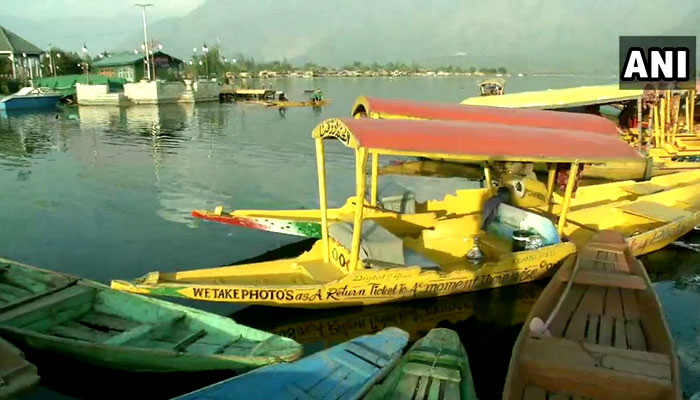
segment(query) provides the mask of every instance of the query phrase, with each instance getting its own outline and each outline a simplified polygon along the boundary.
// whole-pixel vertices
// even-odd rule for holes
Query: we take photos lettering
[[[651,88],[660,89],[693,89],[696,81],[695,49],[696,41],[695,36],[621,36],[619,45],[620,69],[619,77],[621,89],[647,89]]]

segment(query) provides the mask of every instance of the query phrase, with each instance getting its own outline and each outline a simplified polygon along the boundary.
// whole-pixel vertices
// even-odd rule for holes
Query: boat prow
[[[364,400],[397,399],[431,399],[436,398],[467,400],[477,400],[466,351],[463,346],[457,333],[449,329],[441,328],[434,328],[424,337],[418,340],[401,359],[398,364],[380,384],[375,385],[365,397]]]
[[[644,267],[631,253],[621,234],[611,231],[603,231],[598,234],[574,257],[569,258],[555,275],[531,310],[513,349],[503,398],[507,400],[561,398],[581,396],[599,399],[681,399],[679,367],[672,339],[660,305]]]

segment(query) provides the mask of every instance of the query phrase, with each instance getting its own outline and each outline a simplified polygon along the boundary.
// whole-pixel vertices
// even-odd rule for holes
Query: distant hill
[[[149,25],[150,36],[164,44],[164,50],[184,58],[192,55],[192,47],[200,47],[205,41],[210,47],[220,41],[224,55],[230,57],[237,53],[267,60],[287,58],[292,63],[314,62],[339,67],[356,60],[364,62],[415,62],[431,66],[444,65],[506,67],[513,72],[614,73],[617,67],[618,36],[622,34],[698,34],[697,22],[700,17],[700,4],[695,0],[615,0],[356,0],[352,1],[338,0],[208,0],[185,16],[165,19]],[[45,47],[53,29],[57,38],[65,37],[75,47],[84,40],[67,37],[83,31],[91,48],[132,49],[140,42],[141,26],[130,13],[128,18],[119,16],[76,26],[76,22],[42,21],[44,27],[13,21],[8,27],[27,37],[41,36],[40,46]],[[108,34],[109,30],[123,34]],[[157,7],[148,12],[157,13]]]

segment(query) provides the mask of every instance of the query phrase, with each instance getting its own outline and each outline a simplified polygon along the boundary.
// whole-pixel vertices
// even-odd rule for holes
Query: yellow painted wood
[[[431,270],[409,265],[391,265],[384,268],[361,268],[348,272],[322,261],[321,256],[322,246],[318,241],[310,251],[294,259],[286,259],[246,265],[193,270],[174,273],[157,273],[132,282],[112,280],[112,288],[135,293],[174,296],[207,301],[290,307],[319,308],[330,308],[368,305],[430,297],[442,296],[528,282],[549,277],[558,263],[575,252],[575,244],[568,242],[562,243],[535,250],[520,252],[516,255],[504,253],[490,257],[477,269],[467,265],[463,260],[449,272],[444,269]],[[303,281],[296,278],[302,276],[310,277]]]
[[[660,102],[660,127],[659,131],[660,139],[660,146],[664,146],[666,142],[666,138],[665,133],[666,135],[667,113],[667,98],[662,98]]]
[[[373,207],[377,205],[378,187],[378,164],[379,154],[375,152],[372,153],[371,174],[371,199],[370,203]]]
[[[488,193],[492,195],[492,188],[491,171],[490,167],[487,162],[484,166],[485,187],[486,187]]]
[[[349,268],[349,271],[353,271],[357,268],[359,256],[363,215],[365,193],[366,179],[365,175],[367,150],[366,148],[357,148],[356,153],[356,208],[354,216],[352,242]]]
[[[551,213],[552,195],[554,191],[556,175],[556,164],[550,163],[548,166],[547,194],[548,213]]]
[[[326,185],[325,162],[325,153],[323,140],[319,138],[315,139],[316,153],[319,194],[319,199],[321,218],[321,231],[323,246],[323,259],[325,262],[329,262],[328,228],[327,201]]]
[[[557,228],[560,235],[561,235],[566,224],[566,216],[568,212],[575,183],[579,165],[578,161],[571,164],[567,184],[565,191],[565,195],[561,211]]]

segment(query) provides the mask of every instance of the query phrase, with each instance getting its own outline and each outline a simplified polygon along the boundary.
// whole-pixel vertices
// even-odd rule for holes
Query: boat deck
[[[550,336],[531,333],[525,338],[520,356],[520,368],[524,372],[527,384],[523,386],[522,400],[536,400],[606,398],[664,399],[673,397],[675,385],[674,366],[663,323],[651,309],[650,296],[655,296],[644,278],[636,273],[642,265],[629,265],[637,260],[625,258],[624,244],[599,242],[584,248],[578,255],[578,271],[574,273],[574,282],[548,328]],[[555,277],[567,282],[572,274],[570,269]]]

